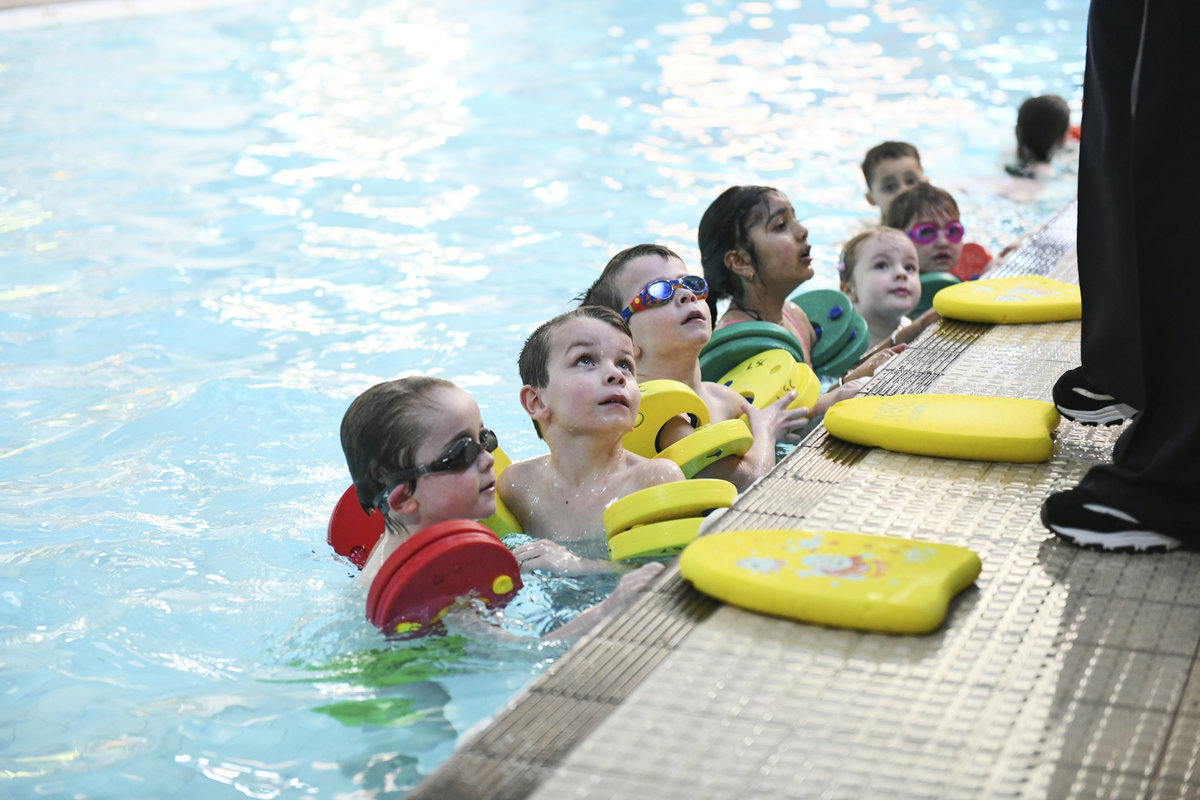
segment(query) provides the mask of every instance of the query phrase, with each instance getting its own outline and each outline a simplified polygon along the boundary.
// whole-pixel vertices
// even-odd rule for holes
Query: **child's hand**
[[[810,420],[810,409],[803,407],[788,409],[788,405],[795,400],[797,390],[792,390],[778,400],[762,409],[757,409],[748,400],[743,403],[741,410],[746,416],[752,433],[756,440],[761,436],[769,441],[787,444],[796,444],[802,439],[804,430]]]
[[[607,598],[586,610],[578,616],[549,635],[557,638],[568,639],[578,637],[589,631],[602,621],[630,604],[635,597],[655,578],[664,570],[662,563],[650,562],[636,570],[625,575],[614,590]]]
[[[907,348],[907,344],[897,344],[871,353],[852,370],[844,376],[844,383],[861,378],[871,377],[875,374],[876,370],[901,353]]]
[[[664,565],[657,562],[651,562],[623,576],[610,596],[605,600],[606,610],[609,613],[625,606],[653,580],[663,571]]]
[[[576,575],[594,572],[611,567],[611,563],[581,557],[568,549],[548,539],[541,539],[515,547],[513,553],[517,560],[521,571],[525,572],[539,569],[555,575]]]

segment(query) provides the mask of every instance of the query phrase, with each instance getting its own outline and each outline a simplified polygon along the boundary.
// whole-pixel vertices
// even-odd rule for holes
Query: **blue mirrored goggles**
[[[704,300],[708,294],[708,285],[704,278],[696,275],[688,275],[680,278],[668,279],[658,279],[647,284],[642,290],[620,314],[627,324],[634,313],[666,304],[671,300],[675,292],[675,287],[681,287],[687,289],[694,294],[697,300]]]

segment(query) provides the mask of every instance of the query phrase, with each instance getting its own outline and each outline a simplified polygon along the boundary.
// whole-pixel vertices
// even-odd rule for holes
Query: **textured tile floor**
[[[692,589],[673,565],[635,608],[588,637],[460,747],[456,755],[409,796],[413,798],[912,798],[1200,797],[1200,669],[1200,554],[1118,555],[1083,551],[1055,541],[1037,519],[1045,495],[1072,483],[1092,464],[1107,459],[1119,429],[1092,429],[1064,421],[1056,433],[1055,456],[1044,464],[981,463],[916,457],[848,445],[818,430],[736,503],[715,528],[774,527],[853,530],[968,546],[980,555],[984,571],[953,604],[944,625],[932,635],[900,636],[839,630],[764,616],[713,601]],[[942,322],[871,381],[869,394],[923,392],[987,394],[1048,400],[1056,376],[1079,361],[1079,323],[997,326]],[[1052,220],[1005,261],[1002,273],[1034,272],[1074,281],[1074,207]]]

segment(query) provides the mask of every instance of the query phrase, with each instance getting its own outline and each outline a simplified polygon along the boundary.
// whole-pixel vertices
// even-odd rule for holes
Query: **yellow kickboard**
[[[680,573],[702,592],[730,604],[758,612],[825,625],[883,632],[918,634],[933,631],[943,623],[951,598],[973,583],[981,571],[981,560],[973,551],[958,546],[867,534],[823,531],[757,529],[722,532],[697,538],[684,549],[679,562]]]
[[[911,394],[905,395],[854,397],[832,405],[824,417],[824,427],[833,436],[857,444],[911,454],[982,461],[1039,462],[1048,460],[1053,454],[1052,433],[1060,422],[1059,413],[1052,403],[1025,399],[964,395]]]
[[[933,298],[933,308],[944,317],[965,321],[991,323],[1030,323],[1075,320],[1081,318],[1081,294],[1078,286],[1042,276],[1020,276],[967,281],[941,289]]]

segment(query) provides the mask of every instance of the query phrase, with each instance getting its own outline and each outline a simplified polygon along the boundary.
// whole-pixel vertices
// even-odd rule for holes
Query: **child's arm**
[[[741,457],[731,456],[721,459],[697,473],[698,477],[725,479],[733,483],[741,491],[770,470],[776,463],[776,442],[793,443],[798,442],[809,419],[809,409],[802,407],[790,410],[786,407],[796,398],[794,389],[774,403],[762,409],[758,409],[731,389],[717,385],[730,395],[723,401],[732,405],[732,410],[726,409],[719,415],[710,403],[713,421],[745,414],[755,443]]]
[[[546,638],[564,639],[569,638],[576,638],[591,630],[604,619],[626,608],[647,585],[663,571],[664,567],[661,563],[651,562],[624,576],[609,597],[586,610],[569,622],[548,634]]]
[[[539,539],[514,548],[513,553],[519,564],[521,571],[528,571],[539,569],[555,575],[570,576],[612,570],[614,563],[607,560],[585,558],[574,553],[565,547],[549,539]]]

